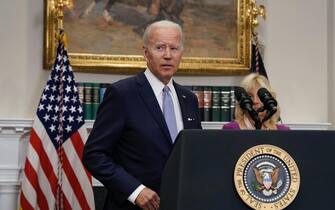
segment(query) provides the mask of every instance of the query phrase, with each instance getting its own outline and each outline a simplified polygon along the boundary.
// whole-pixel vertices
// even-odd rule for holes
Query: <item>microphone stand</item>
[[[261,108],[257,110],[257,118],[253,119],[255,122],[255,127],[257,130],[261,129],[263,123],[272,117],[272,115],[276,113],[277,109],[275,109],[267,110],[266,113],[265,117],[261,121],[258,115],[259,113],[264,111],[265,109],[266,108],[262,107]]]
[[[257,120],[255,122],[255,126],[256,130],[260,130],[262,126],[262,123],[259,119],[258,117]]]
[[[255,128],[257,129],[255,130],[260,130],[262,126],[262,123],[258,115],[259,114],[259,110],[256,111],[252,109],[253,110],[249,112],[249,116],[251,116],[252,120],[253,118]]]
[[[256,118],[254,119],[253,119],[255,123],[254,125],[256,129],[257,130],[261,130],[262,125],[264,121],[261,121],[259,117],[259,113],[263,111],[264,111],[264,107],[259,108],[256,112],[257,114],[256,116],[258,117],[253,116],[252,118]]]

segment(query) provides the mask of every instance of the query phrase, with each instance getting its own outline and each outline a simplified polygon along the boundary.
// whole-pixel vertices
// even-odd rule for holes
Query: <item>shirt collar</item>
[[[147,79],[153,90],[156,97],[161,93],[165,85],[165,84],[160,81],[151,71],[147,68],[144,73]],[[170,89],[172,91],[174,90],[173,81],[171,78],[169,82],[167,85]]]

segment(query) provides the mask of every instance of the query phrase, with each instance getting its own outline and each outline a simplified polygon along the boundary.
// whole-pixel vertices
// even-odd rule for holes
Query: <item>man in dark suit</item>
[[[159,208],[160,200],[159,196],[162,172],[173,146],[177,133],[183,129],[201,129],[197,98],[192,92],[174,82],[171,78],[177,71],[183,53],[183,36],[180,26],[170,21],[160,21],[149,25],[143,36],[144,44],[144,56],[147,63],[147,70],[129,78],[114,83],[107,89],[102,103],[99,108],[93,128],[84,149],[83,162],[86,167],[109,191],[105,203],[105,209],[118,210],[144,209],[155,210]]]

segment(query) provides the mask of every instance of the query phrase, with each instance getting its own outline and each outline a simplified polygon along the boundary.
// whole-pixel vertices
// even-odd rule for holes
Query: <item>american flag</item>
[[[250,72],[253,73],[257,73],[264,76],[264,77],[268,78],[265,67],[262,57],[260,53],[258,37],[258,33],[254,33],[253,31],[253,40],[251,52],[251,65]]]
[[[58,42],[57,55],[50,75],[41,97],[31,133],[23,175],[20,197],[20,208],[24,210],[37,209],[45,210],[52,209],[79,209],[95,209],[91,176],[84,167],[81,161],[83,149],[85,143],[87,139],[87,133],[84,124],[84,116],[73,74],[68,58],[67,52],[62,42]]]

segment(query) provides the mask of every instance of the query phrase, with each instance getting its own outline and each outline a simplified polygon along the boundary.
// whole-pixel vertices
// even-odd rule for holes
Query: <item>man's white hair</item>
[[[182,49],[183,47],[183,34],[182,29],[179,24],[173,22],[168,20],[161,20],[163,21],[158,21],[151,24],[145,29],[143,36],[143,42],[145,47],[147,47],[149,43],[149,37],[152,30],[152,29],[157,27],[160,28],[175,28],[179,31],[181,43],[180,42]]]

